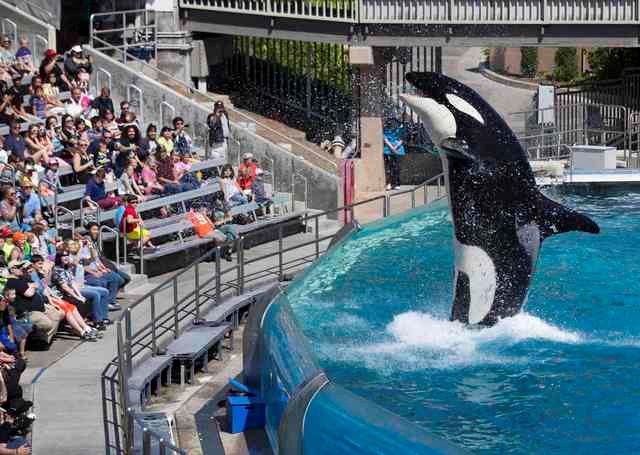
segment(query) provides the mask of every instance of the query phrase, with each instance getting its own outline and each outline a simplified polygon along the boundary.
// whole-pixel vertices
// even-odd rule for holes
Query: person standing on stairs
[[[212,158],[222,158],[226,159],[227,155],[228,143],[229,138],[231,138],[231,132],[228,117],[223,102],[219,101],[214,104],[214,109],[212,113],[207,116],[207,125],[209,129],[209,152]]]

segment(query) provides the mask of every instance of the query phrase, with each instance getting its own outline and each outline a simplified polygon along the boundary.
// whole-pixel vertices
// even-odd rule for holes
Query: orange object
[[[51,304],[58,308],[61,311],[66,315],[72,312],[76,309],[76,306],[69,302],[65,301],[65,300],[54,297],[50,297],[49,299]]]
[[[186,214],[187,219],[190,221],[194,228],[196,235],[201,238],[205,238],[210,236],[214,230],[214,226],[211,220],[205,215],[201,213],[191,211]]]

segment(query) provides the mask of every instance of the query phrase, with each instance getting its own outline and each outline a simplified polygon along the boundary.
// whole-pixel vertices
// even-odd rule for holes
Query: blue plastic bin
[[[250,429],[259,428],[263,428],[265,424],[265,402],[254,396],[237,396],[231,395],[227,397],[226,403],[228,424],[230,433],[239,433]]]

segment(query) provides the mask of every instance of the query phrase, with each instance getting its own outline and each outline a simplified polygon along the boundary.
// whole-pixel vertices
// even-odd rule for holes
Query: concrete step
[[[135,274],[135,268],[134,264],[128,263],[124,264],[119,264],[118,267],[119,270],[128,274],[131,275]]]
[[[132,296],[140,296],[153,289],[157,285],[151,285],[148,281],[147,275],[141,274],[130,274],[131,281],[124,289],[124,293],[127,298],[129,298]]]

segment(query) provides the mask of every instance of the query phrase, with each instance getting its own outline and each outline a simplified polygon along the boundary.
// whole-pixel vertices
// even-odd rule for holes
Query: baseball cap
[[[13,234],[12,239],[14,242],[17,241],[22,241],[26,240],[26,235],[22,232],[18,231]]]
[[[243,155],[242,159],[251,159],[253,158],[253,154],[249,152],[248,152],[244,154]]]
[[[7,226],[5,224],[0,231],[0,237],[5,238],[3,239],[11,238],[13,234],[12,230]]]
[[[47,49],[45,52],[45,56],[48,58],[52,58],[58,55],[58,53],[53,49]]]
[[[82,51],[82,49],[80,45],[76,45],[71,48],[71,51],[77,53],[81,53]]]

